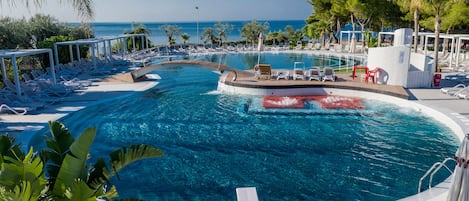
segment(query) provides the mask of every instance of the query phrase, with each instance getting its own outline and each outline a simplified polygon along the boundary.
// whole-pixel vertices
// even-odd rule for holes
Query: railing
[[[449,161],[456,161],[452,158],[447,158],[441,162],[437,162],[433,164],[425,174],[421,177],[419,181],[418,192],[419,193],[421,192],[421,188],[423,180],[430,175],[429,182],[429,189],[431,189],[431,188],[433,177],[439,170],[443,167],[447,170],[452,174],[453,174],[453,171],[445,164]]]

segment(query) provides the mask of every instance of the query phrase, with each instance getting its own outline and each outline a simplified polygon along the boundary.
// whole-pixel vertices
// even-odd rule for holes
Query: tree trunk
[[[339,34],[339,38],[337,39],[338,43],[341,43],[343,41],[340,41],[341,37],[341,33],[339,32],[341,32],[341,28],[340,21],[341,20],[337,19],[337,34]]]
[[[354,46],[356,41],[354,40],[356,40],[355,31],[355,24],[353,14],[351,14],[352,30],[352,40],[351,44],[348,44],[350,49],[351,54],[352,53],[355,53],[355,47],[352,47],[352,45]]]
[[[438,67],[438,59],[439,55],[438,54],[439,50],[438,45],[439,47],[439,41],[440,29],[441,21],[439,12],[438,11],[435,17],[435,33],[434,50],[435,57],[434,60],[434,67],[433,72],[436,72]]]
[[[414,11],[414,34],[415,32],[414,41],[414,52],[417,53],[418,51],[418,45],[419,35],[418,37],[419,29],[419,22],[418,24],[419,18],[419,11],[417,7]]]

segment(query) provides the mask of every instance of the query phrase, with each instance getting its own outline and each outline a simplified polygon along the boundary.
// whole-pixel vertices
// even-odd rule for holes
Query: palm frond
[[[81,134],[70,147],[70,152],[65,157],[63,161],[57,177],[55,185],[52,192],[56,195],[62,195],[66,189],[73,185],[73,182],[77,179],[87,180],[86,179],[88,172],[86,167],[86,163],[88,156],[89,150],[96,134],[96,128],[89,128],[84,131]]]

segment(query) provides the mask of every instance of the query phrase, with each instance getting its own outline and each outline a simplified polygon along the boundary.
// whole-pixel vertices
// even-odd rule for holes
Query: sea
[[[241,34],[241,30],[244,25],[253,21],[237,21],[215,22],[145,22],[141,23],[123,22],[98,22],[90,23],[90,25],[94,31],[95,37],[113,36],[122,34],[127,31],[131,31],[134,23],[137,27],[142,24],[151,31],[151,35],[149,37],[153,44],[158,45],[168,45],[168,40],[164,33],[165,32],[159,28],[163,25],[172,25],[181,28],[181,34],[187,33],[190,37],[188,43],[202,42],[201,40],[197,41],[197,35],[201,36],[205,29],[210,27],[214,28],[215,24],[219,23],[226,24],[230,24],[234,27],[231,31],[227,32],[227,41],[238,41],[242,39]],[[268,32],[281,31],[285,31],[285,26],[291,25],[295,30],[302,29],[307,23],[303,20],[283,20],[263,21],[257,20],[256,22],[262,24],[266,23],[270,26]],[[178,44],[184,42],[180,36],[175,39]]]

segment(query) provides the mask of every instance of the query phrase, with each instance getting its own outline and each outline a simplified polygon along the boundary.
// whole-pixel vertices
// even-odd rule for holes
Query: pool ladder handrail
[[[419,193],[421,192],[421,188],[423,180],[430,175],[429,182],[429,189],[431,189],[431,186],[434,174],[435,174],[443,167],[447,170],[452,174],[453,174],[453,171],[445,164],[449,161],[455,161],[455,159],[453,158],[447,158],[442,161],[443,162],[438,162],[434,163],[420,179],[419,181],[418,192]]]

